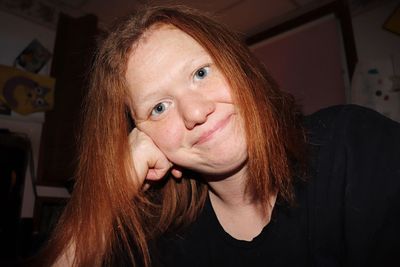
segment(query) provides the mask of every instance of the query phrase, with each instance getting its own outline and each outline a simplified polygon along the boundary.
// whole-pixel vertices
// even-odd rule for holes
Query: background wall
[[[348,78],[346,64],[343,57],[344,53],[342,46],[342,40],[338,21],[332,14],[305,24],[256,44],[250,47],[255,54],[265,65],[267,69],[282,89],[292,94],[300,105],[304,114],[310,114],[324,107],[346,103],[346,97],[345,93],[349,83]]]
[[[354,10],[352,19],[354,39],[358,57],[358,61],[352,81],[350,81],[346,64],[340,31],[340,27],[335,27],[334,20],[320,19],[259,42],[251,46],[252,51],[262,60],[271,74],[277,81],[281,88],[293,94],[302,107],[305,114],[309,114],[321,108],[337,104],[352,103],[370,107],[391,118],[400,122],[400,35],[387,31],[383,27],[384,23],[400,4],[400,0],[388,0],[360,7]]]
[[[359,60],[362,61],[374,59],[378,59],[391,56],[391,54],[400,53],[400,36],[385,30],[382,27],[385,21],[394,10],[400,4],[400,0],[395,0],[389,2],[386,4],[360,14],[352,18],[354,34]]]
[[[35,38],[51,52],[53,51],[54,42],[56,33],[55,30],[49,29],[19,17],[4,12],[0,10],[0,34],[1,38],[0,47],[0,64],[9,65],[9,66],[13,64],[14,60],[23,49]],[[48,74],[49,70],[50,62],[41,71],[42,74]]]
[[[372,108],[389,117],[400,122],[400,35],[388,31],[383,28],[383,25],[396,8],[400,8],[400,0],[394,0],[353,17],[352,21],[353,25],[355,41],[359,59],[352,83],[351,94],[351,99],[352,103],[363,105]]]
[[[54,30],[38,25],[19,17],[0,11],[0,64],[12,66],[15,59],[32,40],[36,39],[52,53],[56,34]],[[32,144],[33,156],[34,160],[35,170],[37,169],[41,131],[42,131],[42,124],[44,120],[44,112],[31,114],[27,116],[22,116],[14,113],[10,116],[0,115],[0,128],[6,128],[14,132],[23,133],[28,136]],[[34,203],[34,195],[31,180],[31,175],[28,168],[26,175],[21,217],[26,218],[33,217]],[[51,62],[47,62],[39,74],[48,75],[50,70]]]
[[[396,53],[400,53],[400,36],[394,34],[382,29],[382,25],[387,18],[393,11],[396,6],[400,4],[400,0],[393,0],[384,5],[381,5],[374,9],[361,13],[353,18],[353,24],[355,40],[357,48],[358,56],[361,61],[367,61],[375,59],[387,58]],[[16,16],[0,11],[0,64],[8,65],[12,65],[18,54],[35,38],[39,40],[52,53],[55,40],[56,32],[53,30]],[[41,130],[44,117],[44,113],[36,113],[29,116],[19,116],[13,113],[11,117],[0,115],[0,128],[8,128],[13,131],[20,132],[24,132],[30,137],[33,147],[33,153],[36,169],[38,159]],[[33,200],[33,193],[30,184],[31,175],[28,172],[24,194],[24,200],[22,213],[22,217],[32,217],[34,204]],[[49,195],[54,194],[54,191],[42,187],[39,191]],[[41,72],[43,74],[48,74],[50,69],[50,61]],[[56,194],[64,195],[64,191]]]

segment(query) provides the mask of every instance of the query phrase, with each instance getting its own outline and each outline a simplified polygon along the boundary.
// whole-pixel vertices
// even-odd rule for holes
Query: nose
[[[207,119],[208,116],[215,111],[215,103],[202,94],[194,92],[188,92],[183,96],[182,96],[179,102],[180,110],[183,120],[187,129],[191,130],[197,125],[203,124]]]

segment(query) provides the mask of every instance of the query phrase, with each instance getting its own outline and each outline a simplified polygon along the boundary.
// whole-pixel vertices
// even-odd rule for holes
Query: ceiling
[[[180,4],[193,7],[210,13],[219,21],[238,33],[244,38],[251,36],[268,29],[284,21],[335,0],[27,0],[0,0],[0,9],[16,14],[48,27],[55,29],[57,24],[58,12],[63,12],[75,16],[79,16],[90,13],[97,15],[100,28],[106,27],[109,24],[116,18],[129,13],[134,12],[143,5],[153,5]],[[353,15],[357,14],[361,10],[366,10],[392,0],[336,0],[339,1],[348,1]]]
[[[92,13],[98,15],[100,22],[100,26],[104,26],[108,24],[117,17],[136,10],[141,6],[147,4],[168,4],[173,3],[186,5],[209,12],[218,20],[244,36],[249,36],[263,30],[285,18],[301,13],[333,0],[113,0],[111,4],[110,0],[51,0],[58,5],[63,5],[68,8],[83,13]]]

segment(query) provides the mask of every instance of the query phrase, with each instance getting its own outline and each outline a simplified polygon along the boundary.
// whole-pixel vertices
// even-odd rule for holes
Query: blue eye
[[[209,73],[210,68],[208,67],[203,67],[199,69],[195,72],[194,77],[195,79],[200,80],[204,79]]]
[[[166,102],[161,102],[159,103],[153,108],[151,112],[151,116],[158,116],[162,114],[164,112],[165,112],[168,107],[169,107],[170,103]]]

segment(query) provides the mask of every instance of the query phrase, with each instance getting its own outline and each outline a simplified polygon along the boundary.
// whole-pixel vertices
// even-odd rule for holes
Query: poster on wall
[[[358,64],[352,81],[351,98],[352,103],[362,105],[373,109],[392,119],[400,122],[400,54],[384,59],[365,61]]]
[[[22,115],[26,115],[31,113],[45,111],[52,109],[54,105],[54,91],[55,79],[50,77],[20,70],[9,66],[0,65],[0,105],[4,106]]]
[[[38,73],[49,60],[51,58],[51,54],[38,40],[34,39],[18,56],[15,61],[16,65],[26,70],[31,72]]]

